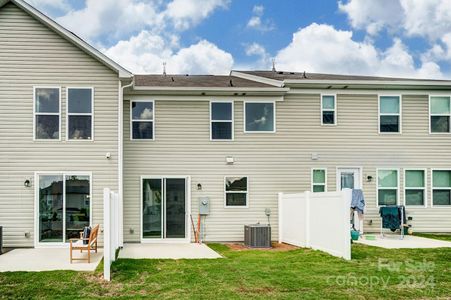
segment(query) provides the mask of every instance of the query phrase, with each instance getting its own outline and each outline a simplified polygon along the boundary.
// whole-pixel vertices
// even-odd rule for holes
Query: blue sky
[[[327,0],[315,1],[308,0],[261,1],[239,0],[29,0],[28,1],[126,67],[137,73],[161,73],[163,61],[167,64],[168,72],[197,74],[202,73],[216,74],[227,73],[232,69],[269,69],[274,58],[277,69],[299,71],[413,77],[436,78],[449,77],[451,56],[451,0],[345,0],[339,1]]]

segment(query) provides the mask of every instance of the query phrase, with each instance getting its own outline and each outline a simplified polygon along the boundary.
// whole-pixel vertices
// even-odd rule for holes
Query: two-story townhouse
[[[234,71],[228,76],[136,75],[134,86],[126,91],[124,106],[124,235],[125,241],[142,242],[190,238],[190,214],[197,220],[200,200],[209,199],[211,213],[204,219],[205,239],[212,241],[243,241],[243,224],[267,222],[267,208],[272,212],[269,220],[273,227],[273,239],[277,239],[277,192],[328,191],[345,188],[359,188],[363,190],[367,203],[365,230],[378,231],[380,222],[377,209],[382,205],[397,204],[406,205],[409,222],[416,231],[451,231],[451,174],[450,81],[424,80],[266,71]],[[316,217],[321,218],[321,211]]]
[[[3,228],[4,246],[23,247],[64,244],[69,238],[79,236],[79,230],[91,223],[103,223],[103,187],[109,187],[117,191],[120,186],[119,166],[121,162],[119,133],[121,116],[118,112],[122,101],[122,86],[130,83],[132,74],[62,27],[23,1],[10,1],[0,0],[0,224]]]
[[[428,232],[451,231],[451,81],[423,80],[267,71],[232,71],[229,76],[133,75],[79,38],[21,0],[0,0],[0,224],[4,229],[4,245],[14,247],[62,245],[87,224],[103,224],[102,189],[108,187],[123,195],[123,234],[124,242],[192,241],[191,217],[197,222],[200,200],[208,200],[211,212],[203,219],[204,239],[212,241],[243,241],[243,224],[271,222],[273,239],[277,238],[278,192],[329,191],[344,188],[362,188],[367,204],[365,230],[377,231],[379,226],[378,207],[389,204],[405,204],[414,230]]]

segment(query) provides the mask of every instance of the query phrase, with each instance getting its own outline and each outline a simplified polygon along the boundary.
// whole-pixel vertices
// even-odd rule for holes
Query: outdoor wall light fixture
[[[24,186],[28,188],[29,187],[31,187],[31,181],[28,179],[27,178],[24,182]]]
[[[197,185],[197,190],[202,190],[202,186],[199,182]]]
[[[373,181],[373,177],[370,175],[368,176],[367,177],[367,182],[372,182]]]

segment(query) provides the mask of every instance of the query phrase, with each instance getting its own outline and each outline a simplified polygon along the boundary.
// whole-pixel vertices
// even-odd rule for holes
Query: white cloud
[[[273,30],[276,28],[275,27],[274,23],[270,20],[263,20],[264,9],[264,5],[255,5],[253,8],[253,14],[251,18],[249,20],[247,24],[247,27],[253,29],[264,32]]]
[[[387,28],[393,31],[397,31],[408,36],[418,36],[427,38],[431,40],[435,40],[447,33],[451,31],[451,1],[447,0],[350,0],[345,3],[339,1],[339,10],[347,14],[351,25],[353,28],[366,30],[371,35],[376,35],[382,28]]]
[[[128,40],[120,41],[114,46],[104,51],[107,55],[135,73],[162,73],[163,67],[163,62],[166,62],[166,68],[168,73],[187,74],[225,74],[229,73],[233,65],[233,58],[231,54],[220,49],[215,45],[205,40],[202,40],[186,48],[179,48],[177,44],[174,40],[168,40],[157,34],[147,31],[142,31],[137,35],[132,37]]]
[[[43,11],[45,11],[51,15],[56,11],[57,12],[62,12],[64,13],[70,10],[71,7],[67,0],[27,0],[28,3],[37,8]]]
[[[451,1],[447,0],[430,0],[424,1],[404,0],[400,0],[405,13],[404,27],[408,36],[419,36],[426,37],[432,40],[438,39],[447,33],[451,32]]]
[[[184,30],[191,27],[197,25],[201,21],[209,16],[212,12],[218,8],[227,8],[229,4],[230,0],[174,0],[168,4],[164,15],[168,17],[173,23],[176,28]]]
[[[417,67],[412,56],[404,44],[399,39],[395,39],[393,45],[388,49],[384,51],[379,50],[371,43],[367,41],[361,42],[352,40],[352,31],[347,31],[337,30],[333,27],[329,25],[321,25],[314,23],[294,33],[292,41],[286,48],[282,49],[277,53],[276,60],[276,68],[282,70],[316,72],[336,73],[341,74],[370,74],[388,76],[440,78],[442,76],[439,66],[432,62],[423,62],[421,66]]]
[[[248,57],[249,56],[257,57],[257,60],[253,62],[252,66],[247,67],[247,68],[258,69],[268,69],[271,65],[271,59],[270,55],[263,46],[259,44],[254,42],[254,43],[246,45],[245,48],[245,53]]]
[[[351,0],[346,3],[339,1],[339,10],[347,14],[351,25],[353,28],[366,30],[371,35],[375,35],[382,29],[385,27],[394,28],[402,22],[403,18],[403,11],[400,2],[397,0]]]
[[[114,40],[127,36],[131,33],[136,33],[142,30],[151,30],[154,32],[169,32],[171,23],[177,30],[185,30],[196,25],[211,14],[215,9],[227,7],[229,0],[173,0],[164,6],[160,0],[86,0],[86,5],[82,9],[76,10],[72,10],[65,15],[57,19],[61,24],[85,38],[91,40],[101,37],[109,37]],[[46,1],[58,1],[56,0],[43,0]]]
[[[143,2],[135,0],[131,1],[125,0],[86,0],[86,6],[79,10],[74,10],[56,20],[61,24],[85,38],[89,40],[96,38],[102,35],[111,35],[115,38],[119,38],[145,26],[160,27],[162,22],[161,17],[156,10],[157,6],[155,2]]]

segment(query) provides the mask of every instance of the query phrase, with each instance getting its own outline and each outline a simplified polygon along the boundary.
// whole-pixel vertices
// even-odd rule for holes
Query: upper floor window
[[[432,194],[433,200],[432,202],[433,206],[451,206],[451,170],[432,170]]]
[[[326,192],[327,190],[327,186],[326,182],[327,177],[327,173],[326,169],[312,169],[312,192]]]
[[[426,196],[425,188],[426,182],[425,178],[426,178],[425,170],[414,170],[408,169],[410,170],[405,170],[404,177],[405,184],[404,185],[405,192],[404,196],[405,206],[425,206],[426,204],[425,200]]]
[[[379,96],[379,133],[401,133],[401,103],[400,96]]]
[[[131,101],[131,140],[154,140],[154,101],[147,101]]]
[[[386,205],[397,205],[398,201],[399,181],[399,173],[397,169],[379,169],[377,172],[377,202],[379,206]]]
[[[60,88],[46,87],[36,87],[34,90],[34,139],[39,140],[60,140],[60,135],[61,122],[60,119]]]
[[[429,101],[430,127],[430,133],[451,133],[451,124],[450,120],[451,114],[450,96],[431,96]]]
[[[336,125],[336,96],[334,95],[322,95],[321,98],[321,124],[324,125]]]
[[[274,133],[276,129],[275,128],[275,102],[244,102],[244,116],[245,132],[254,132],[252,133],[261,132],[267,132]]]
[[[93,140],[93,101],[94,93],[92,88],[67,88],[67,95],[67,140]]]
[[[225,207],[248,207],[248,202],[247,198],[248,194],[248,177],[225,177]]]
[[[211,140],[233,140],[233,102],[227,102],[212,101],[210,104],[210,136]]]

